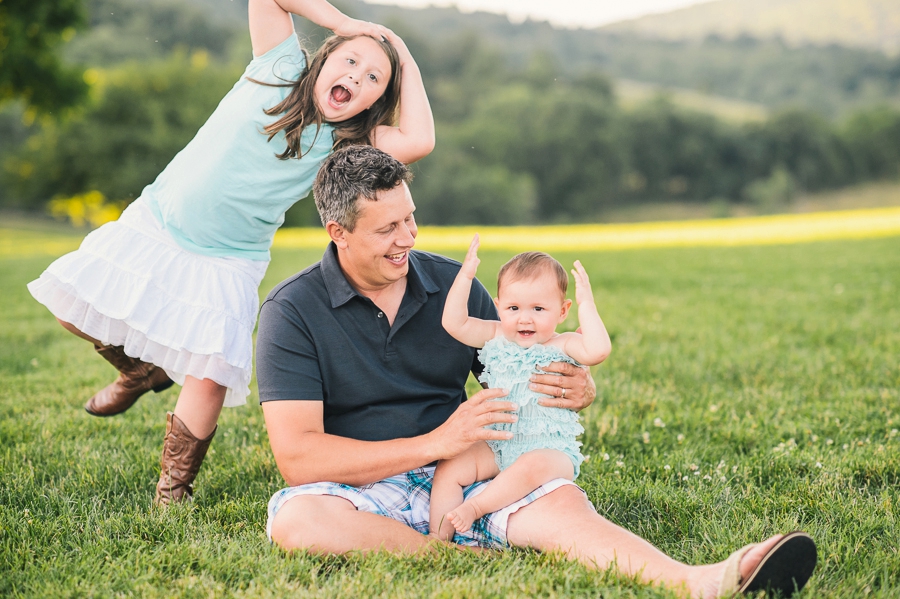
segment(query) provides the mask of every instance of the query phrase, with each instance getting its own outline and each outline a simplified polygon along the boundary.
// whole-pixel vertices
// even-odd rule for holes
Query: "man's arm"
[[[488,424],[515,421],[515,403],[487,400],[501,397],[506,394],[505,390],[492,389],[479,392],[461,405],[445,423],[430,433],[411,438],[382,441],[361,441],[324,433],[323,421],[323,403],[319,401],[291,400],[269,401],[262,403],[271,446],[279,469],[288,485],[293,486],[314,482],[327,481],[359,486],[371,483],[436,461],[458,455],[476,441],[492,439],[510,439],[512,433],[485,429]]]

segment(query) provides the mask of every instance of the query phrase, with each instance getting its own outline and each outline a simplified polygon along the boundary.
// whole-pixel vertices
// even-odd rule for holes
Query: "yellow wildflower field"
[[[767,245],[845,239],[864,239],[900,235],[900,207],[827,212],[668,222],[505,227],[483,226],[446,227],[420,226],[417,248],[439,252],[465,250],[476,232],[481,235],[481,248],[486,250],[519,251],[538,249],[545,251],[596,251],[664,247]],[[327,236],[322,229],[295,229],[282,229],[276,234],[274,248],[321,248],[327,243]]]
[[[565,251],[597,251],[665,247],[768,245],[844,239],[865,239],[900,235],[900,207],[719,219],[634,223],[506,227],[488,226],[443,227],[421,226],[416,248],[439,252],[466,250],[475,233],[480,233],[482,249],[515,252],[536,249],[550,252]],[[0,227],[0,258],[33,255],[60,255],[77,248],[82,236],[75,231],[65,234]],[[276,233],[273,248],[315,249],[324,247],[328,240],[324,230],[317,228],[284,228]]]

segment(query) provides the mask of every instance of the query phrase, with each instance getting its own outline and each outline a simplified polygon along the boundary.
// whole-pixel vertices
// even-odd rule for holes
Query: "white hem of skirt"
[[[227,388],[224,406],[231,407],[246,404],[252,373],[252,337],[258,310],[258,288],[269,262],[230,257],[223,258],[200,255],[183,249],[158,222],[146,205],[139,199],[126,209],[118,221],[106,224],[88,235],[78,249],[54,261],[38,279],[28,284],[29,292],[59,319],[107,345],[123,346],[127,355],[163,368],[176,383],[183,385],[186,376],[212,380]]]

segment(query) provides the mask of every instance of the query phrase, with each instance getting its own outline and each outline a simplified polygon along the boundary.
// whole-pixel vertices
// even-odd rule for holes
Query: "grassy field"
[[[601,513],[684,561],[697,563],[723,559],[734,548],[780,531],[807,529],[820,545],[820,563],[803,597],[900,597],[900,556],[898,552],[900,496],[900,236],[791,244],[554,251],[565,265],[579,258],[590,273],[601,313],[613,337],[613,356],[594,371],[600,397],[584,415],[586,464],[579,481]],[[61,230],[4,230],[0,231],[0,530],[0,595],[18,597],[282,597],[667,597],[666,593],[608,573],[599,574],[554,556],[521,551],[475,556],[451,552],[429,558],[288,556],[269,545],[264,536],[265,502],[282,484],[269,450],[262,415],[254,396],[246,407],[227,410],[199,479],[195,505],[162,512],[150,508],[166,412],[175,405],[176,389],[145,398],[124,415],[109,419],[90,418],[80,407],[93,392],[111,380],[114,371],[82,341],[64,332],[24,288],[56,255],[77,245],[80,236]],[[278,247],[261,292],[320,257],[321,249]],[[481,279],[493,290],[495,271],[513,252],[500,248],[482,251]]]

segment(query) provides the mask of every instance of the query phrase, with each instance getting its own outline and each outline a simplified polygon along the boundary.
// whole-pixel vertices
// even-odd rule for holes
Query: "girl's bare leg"
[[[78,329],[72,324],[61,320],[57,317],[57,321],[68,331],[73,334],[94,344],[96,346],[101,347],[105,345],[98,340],[90,336]]]
[[[574,476],[574,467],[570,458],[559,450],[541,449],[528,452],[519,457],[511,466],[499,473],[480,494],[467,500],[454,510],[448,513],[447,517],[458,532],[464,532],[470,529],[475,520],[487,514],[503,508],[524,497],[542,485],[554,479],[561,478],[572,480]]]
[[[198,379],[191,376],[187,376],[179,396],[174,413],[187,427],[194,436],[200,439],[206,439],[214,430],[223,405],[227,388],[209,379]]]
[[[486,442],[478,442],[454,458],[439,462],[433,479],[430,503],[430,535],[435,536],[444,541],[452,540],[455,529],[449,518],[449,512],[463,503],[463,488],[480,480],[486,480],[499,473],[492,451]]]

